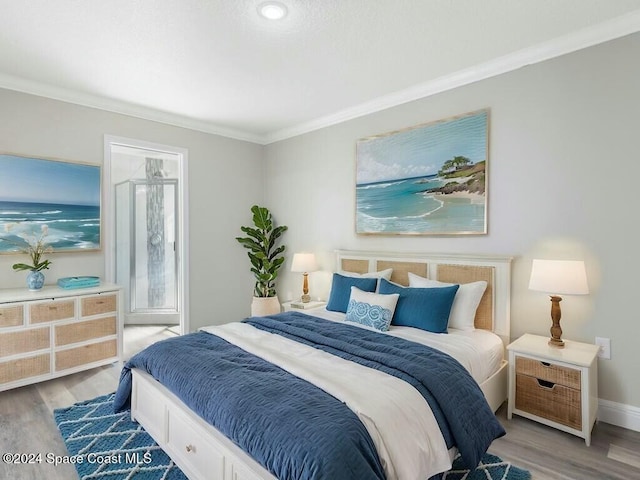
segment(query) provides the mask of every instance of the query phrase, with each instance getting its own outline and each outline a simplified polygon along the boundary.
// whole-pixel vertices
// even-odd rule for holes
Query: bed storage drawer
[[[23,325],[23,314],[24,310],[22,305],[18,305],[14,306],[10,306],[0,307],[0,328],[5,327],[19,326]]]
[[[197,478],[224,478],[224,457],[219,450],[209,443],[206,439],[206,434],[201,427],[177,410],[171,409],[168,415],[168,446],[171,452],[175,452],[178,457],[189,467],[194,470]]]
[[[516,356],[516,373],[531,376],[549,382],[562,385],[579,390],[581,385],[581,374],[580,370],[570,368],[546,362],[536,360],[531,358]]]
[[[516,391],[515,408],[545,418],[576,429],[582,429],[582,421],[581,394],[580,390],[526,375],[516,373]]]

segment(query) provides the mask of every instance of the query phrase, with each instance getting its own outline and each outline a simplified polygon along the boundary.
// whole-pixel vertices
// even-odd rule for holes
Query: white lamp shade
[[[529,289],[554,294],[589,294],[585,266],[583,261],[557,260],[549,260],[533,259],[532,266]]]
[[[314,253],[296,253],[293,257],[291,270],[292,272],[305,273],[312,272],[317,270],[317,265]]]

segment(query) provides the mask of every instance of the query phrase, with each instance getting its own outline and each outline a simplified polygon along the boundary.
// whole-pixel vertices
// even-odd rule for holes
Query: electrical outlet
[[[595,344],[600,347],[598,354],[599,357],[606,359],[611,359],[611,347],[610,338],[595,337]]]

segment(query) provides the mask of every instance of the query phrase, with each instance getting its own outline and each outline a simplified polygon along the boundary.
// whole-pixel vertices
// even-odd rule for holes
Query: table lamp
[[[564,343],[561,338],[562,332],[560,325],[561,312],[560,303],[562,299],[559,295],[569,294],[573,295],[589,293],[586,274],[585,266],[583,261],[533,259],[529,289],[550,293],[552,326],[550,330],[551,338],[548,343],[551,347],[564,348]]]
[[[310,299],[308,284],[308,273],[317,270],[317,265],[314,253],[296,253],[293,257],[291,271],[294,272],[303,274],[303,294],[301,298],[302,303],[308,303]]]

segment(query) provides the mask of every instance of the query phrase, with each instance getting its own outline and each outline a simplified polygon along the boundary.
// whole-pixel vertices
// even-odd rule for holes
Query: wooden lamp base
[[[301,302],[304,303],[309,303],[311,299],[310,294],[309,296],[308,279],[308,273],[303,273],[303,294],[301,297]]]
[[[554,295],[550,296],[551,306],[551,311],[552,325],[550,329],[551,337],[548,343],[551,346],[555,348],[564,348],[565,344],[561,338],[562,330],[560,326],[561,310],[560,305],[560,301],[562,301],[562,298],[558,296]]]

